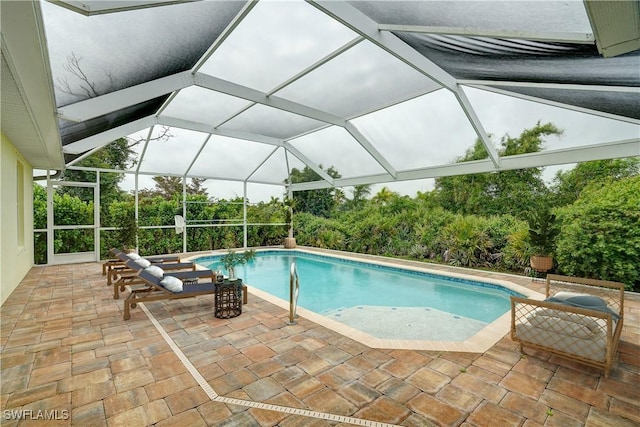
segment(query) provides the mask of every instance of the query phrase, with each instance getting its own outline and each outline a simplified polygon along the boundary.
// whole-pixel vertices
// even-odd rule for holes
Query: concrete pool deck
[[[383,427],[391,425],[414,426],[637,426],[640,422],[640,295],[628,293],[625,302],[625,321],[617,361],[608,379],[600,370],[537,351],[526,350],[524,356],[506,334],[485,352],[463,352],[372,348],[301,316],[296,326],[286,326],[287,311],[251,293],[240,317],[219,320],[213,316],[213,296],[148,303],[133,309],[130,321],[122,321],[123,300],[115,300],[97,263],[34,267],[1,307],[1,411],[11,416],[1,419],[2,425],[188,426],[342,426],[353,425]],[[58,420],[17,420],[10,414],[37,415],[39,410],[60,416]],[[508,278],[539,292],[544,284],[525,278]],[[498,273],[465,270],[465,274],[506,279]]]

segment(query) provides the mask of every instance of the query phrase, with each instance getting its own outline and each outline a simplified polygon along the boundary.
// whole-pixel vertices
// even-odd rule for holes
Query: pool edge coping
[[[298,306],[297,314],[313,322],[346,336],[372,348],[385,349],[392,349],[484,353],[503,337],[510,332],[511,313],[508,311],[464,341],[440,341],[385,339],[374,337],[364,332],[315,312]],[[354,254],[347,252],[305,247],[298,247],[294,249],[284,249],[280,247],[255,248],[256,252],[279,251],[296,251],[313,255],[320,255],[336,258],[379,265],[394,268],[398,268],[476,282],[483,282],[503,287],[532,299],[543,300],[545,295],[507,280],[488,277],[480,277],[469,274],[431,269],[427,266],[411,265],[420,261],[402,260],[407,263],[399,263],[397,259],[378,256],[368,256],[364,254]],[[253,287],[247,282],[248,292],[279,307],[289,311],[289,302],[259,289]],[[213,252],[196,254],[186,259],[192,260],[199,257],[220,255],[226,253],[221,251],[211,251]]]

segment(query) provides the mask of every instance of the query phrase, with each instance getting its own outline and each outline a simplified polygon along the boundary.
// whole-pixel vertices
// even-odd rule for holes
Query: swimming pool
[[[464,278],[444,276],[432,273],[294,250],[267,250],[257,252],[256,258],[245,265],[236,267],[236,274],[251,286],[286,301],[289,299],[289,278],[290,264],[295,261],[300,279],[299,306],[362,331],[377,338],[412,339],[450,341],[464,341],[509,311],[510,307],[509,295],[522,295],[502,285]],[[212,269],[220,268],[219,256],[206,256],[193,259],[199,264]]]

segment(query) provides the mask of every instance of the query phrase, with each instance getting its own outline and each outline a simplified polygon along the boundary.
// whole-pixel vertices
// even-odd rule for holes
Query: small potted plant
[[[231,250],[226,254],[220,260],[222,264],[228,272],[229,278],[231,280],[236,280],[235,271],[235,267],[243,264],[255,258],[255,251],[252,249],[240,253],[235,251]]]
[[[535,271],[544,273],[553,268],[553,260],[552,256],[554,240],[558,233],[555,223],[556,216],[547,208],[537,210],[535,210],[528,216],[529,232],[529,239],[531,246],[531,250],[530,265]]]

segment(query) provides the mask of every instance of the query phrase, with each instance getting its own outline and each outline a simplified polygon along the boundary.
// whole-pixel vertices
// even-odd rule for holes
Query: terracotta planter
[[[287,249],[291,249],[296,248],[296,239],[292,237],[288,237],[284,239],[284,248]]]
[[[530,264],[532,268],[536,271],[541,272],[545,272],[553,268],[553,258],[549,256],[541,256],[535,255],[537,256],[531,256],[530,260]]]

